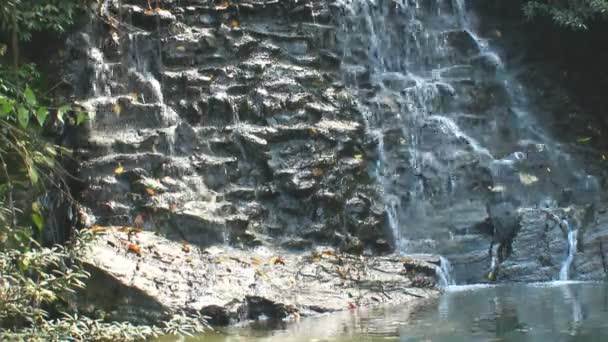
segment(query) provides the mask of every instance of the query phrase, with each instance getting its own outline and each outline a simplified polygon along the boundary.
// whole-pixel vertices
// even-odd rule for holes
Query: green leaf
[[[61,122],[63,123],[64,121],[63,117],[65,113],[72,109],[73,108],[69,105],[65,105],[60,107],[57,109],[57,119]]]
[[[20,124],[24,129],[28,127],[30,118],[30,115],[28,111],[24,106],[20,105],[18,108],[17,113],[18,121]]]
[[[40,125],[42,126],[46,120],[46,119],[48,116],[48,111],[46,107],[39,107],[36,112],[36,117]]]
[[[31,106],[36,106],[37,102],[34,92],[28,87],[27,86],[24,92],[24,96],[27,104]]]
[[[28,169],[28,175],[30,180],[33,185],[37,184],[39,180],[39,177],[37,172],[33,166],[28,166],[27,171]]]
[[[13,105],[9,99],[5,98],[0,98],[0,117],[4,117],[10,113],[13,109]]]
[[[76,119],[76,125],[79,125],[85,121],[89,119],[88,113],[84,112],[78,112]]]
[[[41,230],[44,226],[44,220],[43,216],[39,213],[32,213],[31,217],[33,222],[38,229]]]

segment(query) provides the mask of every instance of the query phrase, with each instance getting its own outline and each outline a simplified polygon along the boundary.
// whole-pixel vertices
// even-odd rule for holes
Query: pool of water
[[[185,341],[212,341],[216,342],[249,341],[535,341],[608,341],[608,285],[603,283],[554,282],[538,284],[516,284],[492,286],[452,286],[438,299],[427,302],[416,307],[379,307],[304,319],[271,329],[266,326],[254,326],[233,329],[188,339]]]

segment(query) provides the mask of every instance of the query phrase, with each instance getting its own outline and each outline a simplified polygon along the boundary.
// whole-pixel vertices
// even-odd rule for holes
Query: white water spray
[[[441,288],[447,288],[448,286],[455,285],[455,281],[451,277],[452,272],[452,268],[451,264],[447,258],[440,256],[440,265],[436,269],[436,274],[439,280],[439,284]]]
[[[568,252],[567,256],[565,260],[562,264],[562,266],[560,270],[559,279],[563,281],[569,280],[570,274],[570,269],[576,252],[578,235],[578,229],[571,229],[566,220],[562,222],[569,228],[568,237]]]

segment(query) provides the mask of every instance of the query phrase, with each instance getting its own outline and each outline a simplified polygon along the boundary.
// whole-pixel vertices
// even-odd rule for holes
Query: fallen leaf
[[[363,156],[361,154],[357,154],[353,156],[355,157],[354,158],[357,160],[361,160]]]
[[[155,194],[155,193],[154,189],[148,188],[146,188],[146,193],[150,196],[154,196]]]
[[[322,176],[323,174],[323,170],[320,168],[313,168],[312,171],[313,176],[318,177]]]
[[[235,29],[239,27],[240,25],[239,21],[238,20],[233,18],[230,22],[230,25],[232,29]]]
[[[123,226],[117,229],[119,232],[128,233],[138,233],[143,231],[143,229],[139,227],[135,227]]]
[[[127,246],[128,251],[134,253],[139,256],[141,257],[141,247],[136,244],[132,243],[128,243]]]
[[[285,265],[285,259],[281,256],[273,256],[270,260],[269,264],[270,263],[272,265],[276,265],[278,264]]]
[[[123,173],[124,171],[124,169],[120,162],[119,162],[117,166],[114,171],[114,174],[118,175],[119,174]]]
[[[255,272],[255,274],[263,279],[263,280],[268,281],[270,280],[266,273],[264,272],[260,269],[256,269]]]
[[[521,173],[519,174],[520,182],[525,185],[530,185],[537,182],[538,181],[538,177],[535,176],[535,175],[523,173]]]
[[[339,267],[338,268],[337,266],[336,271],[341,278],[346,280],[348,277],[348,273],[346,269]]]
[[[134,222],[134,223],[136,227],[140,227],[143,223],[144,222],[143,217],[141,214],[138,214],[135,219]]]
[[[224,1],[220,2],[215,5],[215,9],[218,10],[224,10],[228,8],[230,4],[229,3],[228,1]]]
[[[357,308],[357,307],[354,303],[350,302],[348,302],[348,308],[351,310],[353,310]]]
[[[257,258],[252,257],[250,260],[250,263],[253,265],[259,265],[261,264],[261,260]]]
[[[592,140],[592,137],[581,137],[583,138],[578,138],[577,141],[579,143],[586,143]]]
[[[503,192],[507,189],[502,185],[496,185],[494,186],[490,186],[489,189],[492,192]]]
[[[181,244],[182,242],[182,251],[186,253],[189,253],[190,251],[190,247],[186,241],[182,241]]]
[[[107,227],[105,227],[97,225],[94,225],[88,228],[89,230],[90,231],[95,233],[105,231],[107,230]]]
[[[335,250],[331,249],[326,249],[322,251],[321,250],[321,255],[324,256],[335,256],[336,253]]]
[[[114,113],[119,114],[120,114],[122,109],[120,105],[121,104],[116,103],[113,107],[113,109],[112,107]]]

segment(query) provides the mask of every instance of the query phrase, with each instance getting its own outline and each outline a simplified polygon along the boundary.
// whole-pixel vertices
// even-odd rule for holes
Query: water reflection
[[[306,319],[271,330],[265,327],[254,327],[242,328],[185,340],[190,341],[391,341],[582,341],[608,341],[608,286],[600,283],[564,282],[491,286],[481,285],[449,287],[440,298],[415,308],[401,307],[375,308]],[[163,341],[176,340],[167,338]]]

